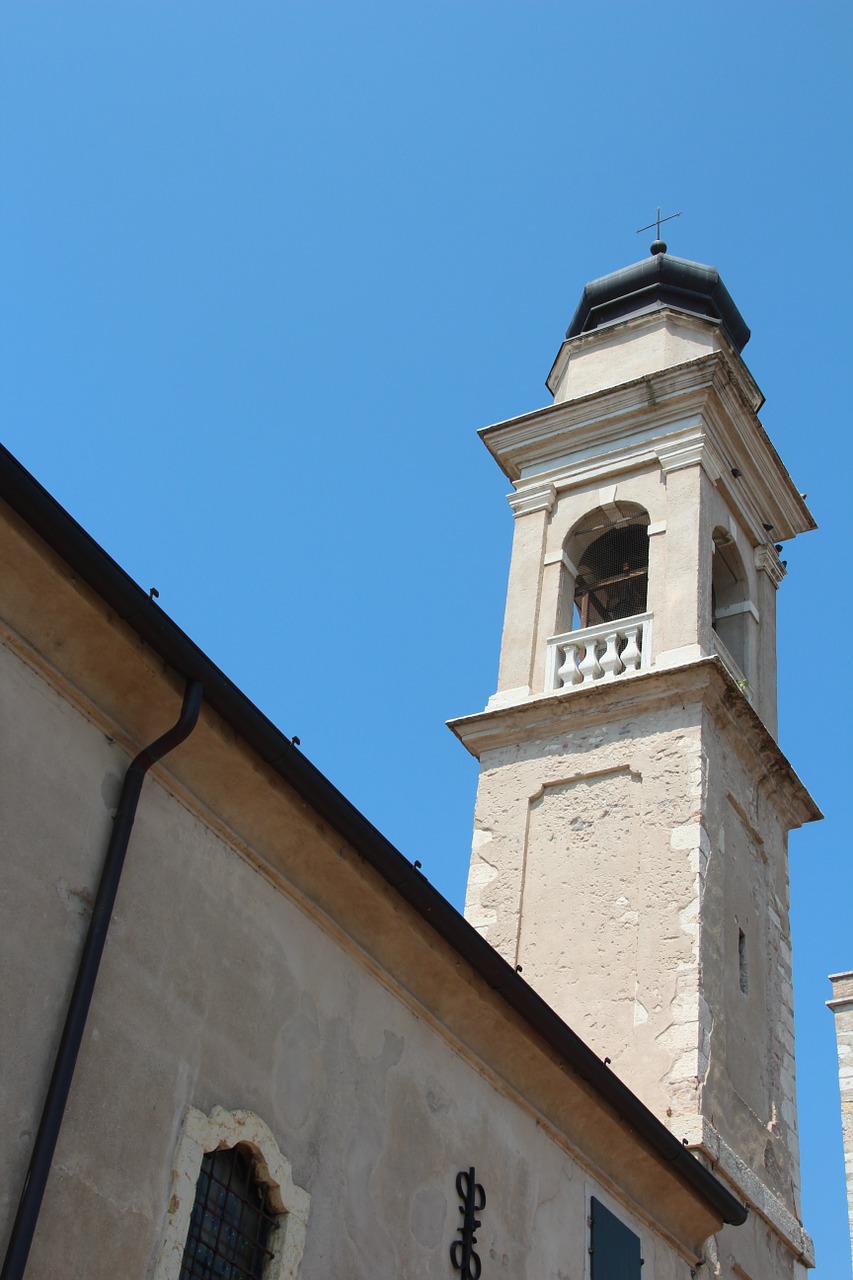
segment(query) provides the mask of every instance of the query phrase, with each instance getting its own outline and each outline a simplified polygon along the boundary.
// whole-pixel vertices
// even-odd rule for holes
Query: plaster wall
[[[537,624],[541,615],[541,600],[545,535],[548,517],[546,510],[540,509],[517,517],[514,524],[512,550],[498,679],[498,691],[519,689],[529,693],[533,678],[532,672],[538,656]]]
[[[542,738],[483,751],[466,916],[510,962],[522,964],[524,976],[603,1058],[607,1056],[642,1099],[680,1135],[679,1125],[696,1113],[700,1047],[698,957],[699,816],[702,805],[701,719],[696,707],[678,706],[601,722],[575,724],[566,718]]]
[[[569,400],[686,362],[721,348],[720,326],[666,309],[643,316],[633,323],[621,321],[564,342],[549,383],[557,403]]]
[[[474,1165],[488,1197],[478,1241],[487,1274],[581,1280],[588,1273],[588,1195],[607,1198],[641,1235],[648,1278],[682,1280],[687,1263],[670,1239],[594,1169],[435,1020],[384,977],[363,949],[288,885],[269,860],[259,859],[193,802],[162,767],[145,784],[89,1022],[31,1255],[30,1275],[149,1278],[160,1246],[178,1137],[186,1108],[249,1110],[266,1121],[312,1203],[300,1277],[402,1280],[449,1276],[449,1247],[460,1221],[454,1184],[456,1172]],[[4,895],[0,1051],[4,1063],[0,1179],[0,1242],[6,1238],[21,1182],[127,755],[104,729],[107,719],[85,710],[11,650],[0,647],[0,765]],[[270,839],[281,859],[294,853],[307,866],[336,856],[345,875],[346,850],[331,850],[319,818],[284,796],[270,806],[277,817]],[[245,790],[241,764],[223,790],[225,805]],[[383,912],[374,917],[391,935],[406,925]],[[217,742],[203,729],[207,767]]]

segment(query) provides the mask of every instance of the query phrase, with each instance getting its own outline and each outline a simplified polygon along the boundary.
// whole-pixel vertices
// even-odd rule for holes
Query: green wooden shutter
[[[590,1234],[591,1280],[640,1280],[642,1264],[640,1238],[604,1205],[593,1196],[591,1200]]]

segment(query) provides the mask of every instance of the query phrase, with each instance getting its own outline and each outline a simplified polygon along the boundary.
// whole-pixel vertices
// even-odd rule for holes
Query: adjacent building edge
[[[837,1044],[844,1158],[845,1163],[849,1226],[851,1239],[851,1254],[853,1258],[853,970],[830,975],[833,997],[827,1004],[834,1016]]]

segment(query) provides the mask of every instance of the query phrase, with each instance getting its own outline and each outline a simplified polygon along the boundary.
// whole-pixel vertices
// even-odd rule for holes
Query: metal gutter
[[[187,739],[197,724],[202,700],[202,685],[191,680],[186,687],[180,715],[173,726],[135,756],[126,772],[105,858],[58,1049],[2,1270],[0,1280],[21,1280],[24,1274],[79,1053],[145,776],[152,766]]]
[[[0,446],[0,496],[90,588],[184,679],[202,683],[207,704],[374,868],[549,1046],[571,1072],[589,1084],[605,1102],[725,1222],[738,1225],[746,1220],[747,1208],[718,1181],[552,1009],[423,876],[262,713],[112,559],[6,449]]]

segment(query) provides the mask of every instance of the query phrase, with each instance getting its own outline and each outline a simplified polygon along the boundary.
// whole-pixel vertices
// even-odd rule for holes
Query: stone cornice
[[[573,578],[577,578],[579,573],[577,566],[573,563],[564,550],[548,553],[543,557],[543,565],[548,566],[554,564],[561,564],[571,574]]]
[[[853,1008],[853,970],[828,976],[833,988],[833,998],[825,1003],[834,1013],[838,1010]]]
[[[556,500],[557,492],[556,487],[551,483],[546,481],[537,483],[527,488],[519,490],[512,494],[508,495],[508,500],[515,516],[518,517],[540,511],[550,512]]]
[[[688,1142],[689,1149],[703,1156],[716,1176],[722,1176],[746,1201],[750,1209],[764,1218],[792,1251],[808,1268],[815,1265],[814,1245],[803,1226],[784,1204],[765,1185],[751,1168],[730,1148],[707,1118],[700,1119],[701,1136],[697,1142]]]
[[[596,724],[648,713],[667,706],[692,702],[730,725],[733,745],[786,810],[791,828],[822,818],[821,812],[778,745],[718,657],[704,657],[681,666],[648,670],[609,682],[596,682],[552,693],[534,695],[511,706],[498,707],[447,722],[468,751],[479,760],[485,752],[524,743]]]
[[[568,455],[602,453],[617,446],[638,432],[648,443],[665,435],[672,424],[689,415],[690,409],[681,403],[686,395],[710,387],[714,372],[706,366],[719,358],[719,352],[707,357],[572,400],[553,404],[479,430],[481,438],[512,481],[546,471],[550,460],[564,452]]]
[[[703,467],[715,485],[725,471],[725,463],[710,441],[706,432],[698,430],[685,437],[670,439],[657,446],[655,452],[664,474],[699,464]]]
[[[766,573],[775,587],[779,586],[787,572],[778,555],[773,544],[765,544],[755,548],[754,557],[754,562],[757,569]]]
[[[767,541],[766,523],[774,540],[783,539],[816,527],[812,518],[753,410],[743,362],[719,350],[686,363],[484,428],[479,435],[518,490],[547,480],[559,490],[647,465],[660,465],[669,468],[701,464],[715,483],[720,482],[743,512],[757,542]]]

